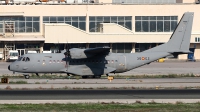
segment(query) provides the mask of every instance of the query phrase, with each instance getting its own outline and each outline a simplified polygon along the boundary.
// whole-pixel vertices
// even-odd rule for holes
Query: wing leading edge
[[[91,48],[84,50],[84,53],[95,54],[100,54],[101,53],[106,54],[110,52],[110,47],[99,47],[95,48]]]

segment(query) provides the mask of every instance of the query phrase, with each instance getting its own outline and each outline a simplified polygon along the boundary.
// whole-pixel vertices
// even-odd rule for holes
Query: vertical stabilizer
[[[182,17],[179,23],[174,31],[174,32],[171,37],[167,44],[167,47],[168,51],[175,52],[189,52],[190,41],[192,28],[193,18],[194,13],[192,12],[186,12]]]

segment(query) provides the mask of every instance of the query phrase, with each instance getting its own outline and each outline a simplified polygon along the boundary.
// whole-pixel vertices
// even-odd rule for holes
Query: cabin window
[[[56,60],[53,60],[53,63],[56,63]]]
[[[51,59],[50,61],[49,59],[49,63],[52,63]]]
[[[112,63],[114,63],[114,60],[112,60]]]
[[[107,59],[107,63],[110,63],[109,59],[108,61]]]
[[[38,64],[40,61],[41,60],[38,60]]]
[[[115,62],[118,62],[116,59]]]
[[[58,63],[60,63],[58,59],[57,62]]]

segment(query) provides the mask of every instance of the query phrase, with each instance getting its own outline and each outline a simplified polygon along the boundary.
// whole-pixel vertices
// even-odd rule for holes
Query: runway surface
[[[139,99],[200,99],[200,91],[199,89],[197,90],[41,90],[15,90],[1,90],[0,93],[0,100],[81,100],[88,99],[86,100],[93,99]]]
[[[167,62],[161,63],[157,62],[153,62],[148,65],[145,65],[143,66],[132,70],[124,73],[120,73],[119,75],[142,75],[147,74],[151,75],[160,74],[164,75],[173,74],[192,74],[190,73],[196,74],[200,74],[200,62]],[[11,75],[14,73],[8,70],[8,65],[12,63],[10,62],[0,62],[0,75],[7,74]]]

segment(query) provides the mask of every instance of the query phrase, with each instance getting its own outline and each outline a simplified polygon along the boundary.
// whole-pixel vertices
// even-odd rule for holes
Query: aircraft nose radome
[[[8,70],[10,70],[10,64],[8,67]]]

